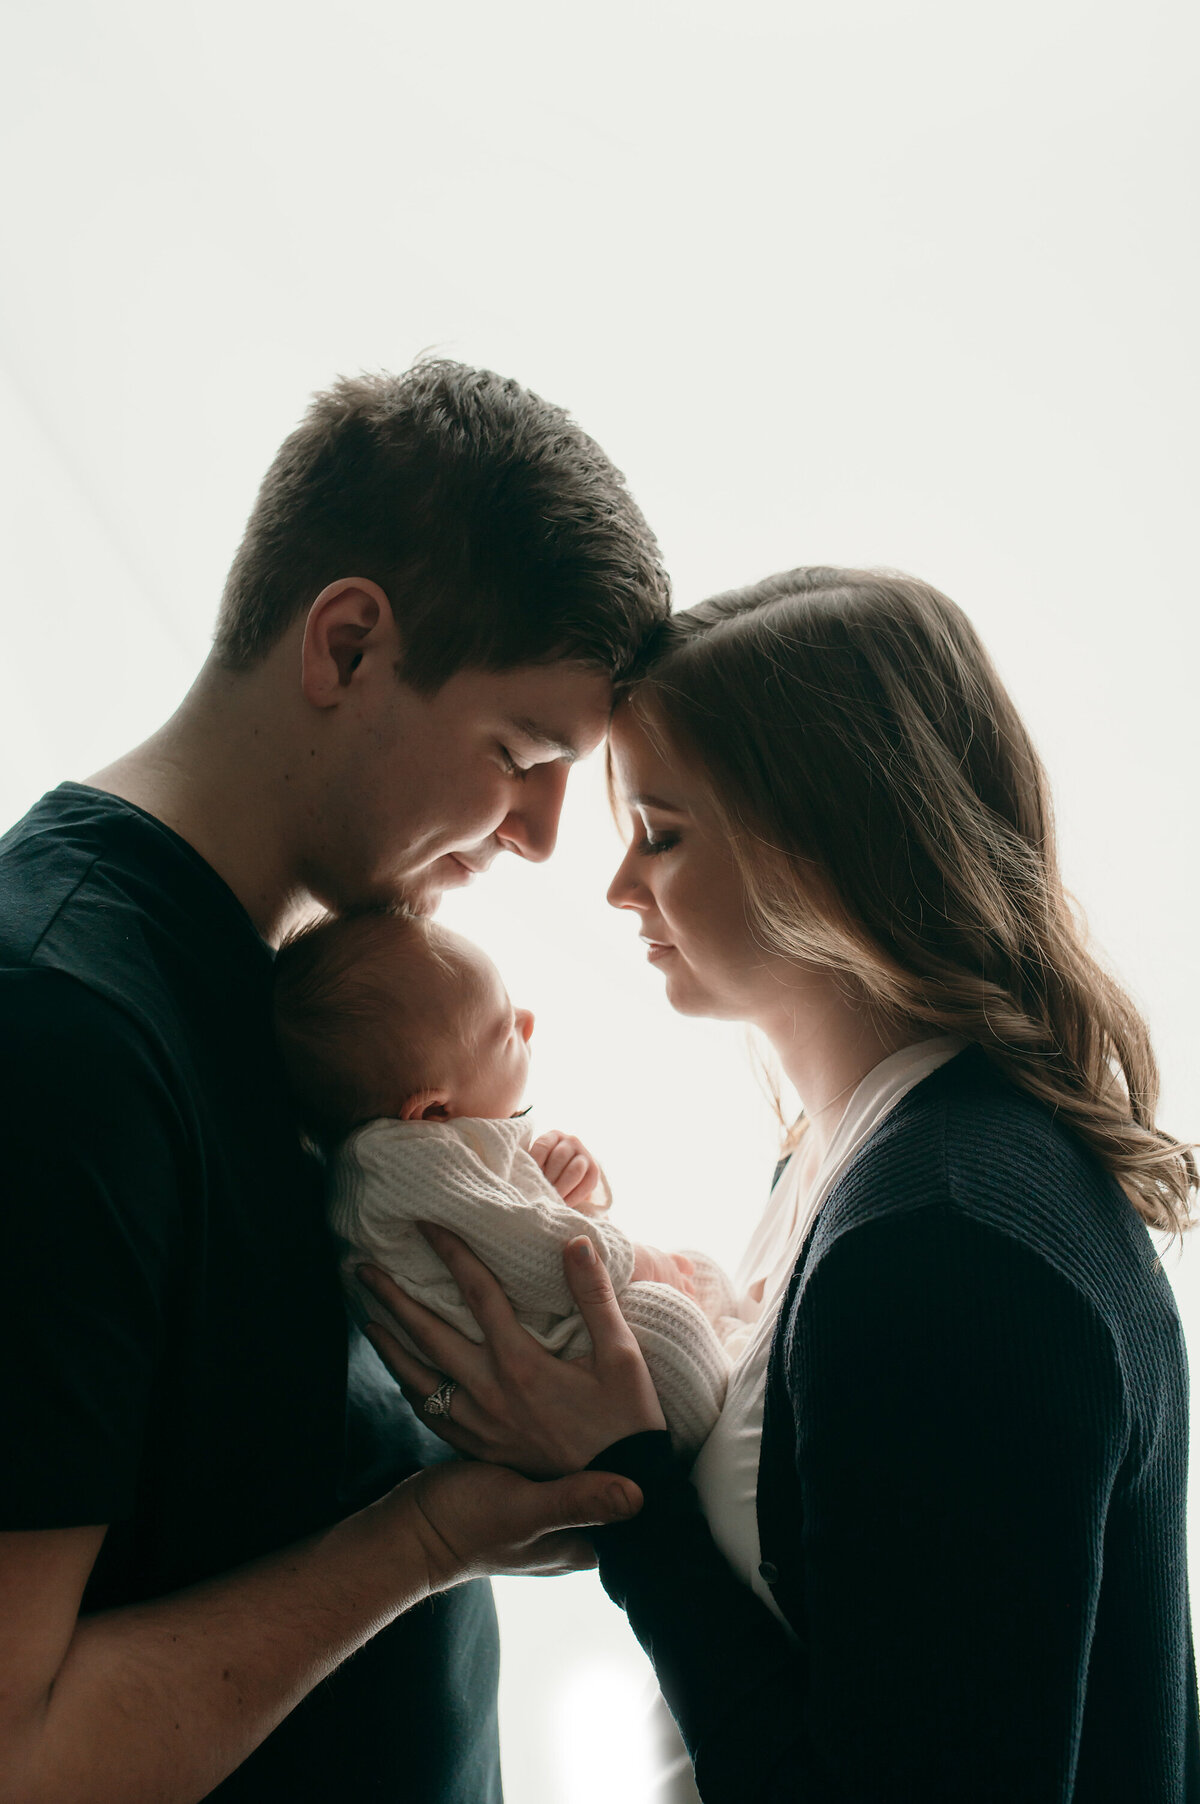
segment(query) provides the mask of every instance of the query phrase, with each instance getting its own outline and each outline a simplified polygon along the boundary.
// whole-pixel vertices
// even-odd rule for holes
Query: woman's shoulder
[[[927,1222],[931,1210],[959,1226],[979,1230],[975,1238],[984,1246],[994,1238],[1051,1268],[1111,1321],[1128,1320],[1131,1309],[1177,1320],[1171,1294],[1145,1226],[1115,1179],[1052,1110],[1008,1081],[979,1048],[971,1047],[940,1068],[898,1103],[841,1177],[826,1203],[804,1260],[806,1277],[846,1238],[887,1222],[890,1240],[903,1239],[903,1219]]]
[[[1003,1218],[1024,1219],[1039,1200],[1062,1209],[1076,1199],[1086,1199],[1088,1207],[1120,1201],[1129,1215],[1134,1213],[1114,1179],[1054,1112],[1005,1077],[978,1047],[969,1047],[910,1090],[890,1112],[844,1172],[833,1194],[848,1217],[864,1209],[893,1211],[935,1200],[970,1211],[992,1208]]]

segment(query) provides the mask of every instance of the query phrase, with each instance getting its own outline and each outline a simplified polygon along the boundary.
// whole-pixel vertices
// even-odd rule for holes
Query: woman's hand
[[[547,1576],[591,1568],[597,1561],[590,1540],[579,1529],[629,1519],[641,1507],[641,1493],[631,1480],[601,1473],[577,1473],[551,1482],[535,1483],[499,1466],[452,1462],[430,1467],[399,1485],[381,1504],[401,1516],[423,1553],[431,1592],[471,1576],[505,1574]]]
[[[483,1344],[473,1343],[412,1298],[377,1268],[359,1267],[358,1276],[422,1351],[423,1359],[410,1355],[390,1333],[373,1324],[365,1331],[421,1419],[461,1453],[544,1480],[579,1471],[608,1446],[629,1434],[665,1427],[662,1411],[639,1347],[620,1310],[607,1271],[585,1236],[569,1242],[564,1259],[567,1281],[594,1345],[591,1354],[566,1362],[545,1351],[520,1324],[495,1277],[459,1238],[443,1229],[425,1224],[422,1230],[451,1273],[484,1336]],[[449,1413],[430,1418],[421,1407],[448,1377],[455,1382]]]
[[[530,1153],[548,1181],[564,1201],[584,1215],[594,1217],[605,1213],[611,1204],[611,1192],[598,1162],[578,1138],[554,1129],[539,1136],[530,1147]]]

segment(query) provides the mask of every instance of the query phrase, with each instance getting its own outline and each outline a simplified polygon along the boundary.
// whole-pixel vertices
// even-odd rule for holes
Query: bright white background
[[[571,407],[620,464],[660,536],[681,603],[803,561],[886,562],[934,580],[972,613],[1024,710],[1056,780],[1065,867],[1103,946],[1149,1012],[1164,1066],[1164,1120],[1181,1133],[1200,1131],[1195,821],[1197,624],[1191,511],[1197,487],[1195,45],[1187,0],[1013,0],[1001,10],[946,0],[799,0],[446,3],[189,0],[7,0],[0,53],[0,160],[6,173],[0,275],[0,542],[3,636],[0,815],[14,819],[46,785],[99,767],[173,708],[203,654],[222,578],[262,471],[311,392],[337,372],[406,365],[425,347],[504,370]],[[735,1030],[674,1020],[602,891],[617,850],[594,766],[574,777],[556,861],[501,870],[447,913],[492,949],[518,998],[538,1013],[535,1099],[540,1117],[588,1136],[610,1168],[622,1219],[639,1237],[737,1257],[773,1163],[773,1127]],[[650,1796],[639,1718],[640,1656],[591,1577],[500,1586],[506,1653],[503,1729],[512,1804],[641,1803]],[[1172,1270],[1198,1360],[1200,1295],[1194,1251]]]

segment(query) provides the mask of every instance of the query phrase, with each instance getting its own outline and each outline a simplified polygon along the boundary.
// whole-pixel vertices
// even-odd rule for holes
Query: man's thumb
[[[605,1525],[628,1520],[639,1512],[643,1502],[642,1493],[632,1481],[612,1474],[585,1471],[539,1485],[539,1503],[546,1516],[540,1532],[550,1532],[563,1529]]]

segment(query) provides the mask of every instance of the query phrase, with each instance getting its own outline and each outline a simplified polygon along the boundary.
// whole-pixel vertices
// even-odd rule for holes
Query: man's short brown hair
[[[258,660],[330,581],[353,576],[372,579],[388,594],[406,648],[400,675],[417,689],[430,694],[459,669],[498,670],[565,659],[605,671],[617,682],[632,669],[647,633],[669,612],[669,587],[652,534],[614,465],[565,412],[502,376],[446,360],[428,360],[399,376],[380,374],[341,379],[317,396],[268,469],[226,584],[215,636],[215,656],[229,668],[246,668]]]

